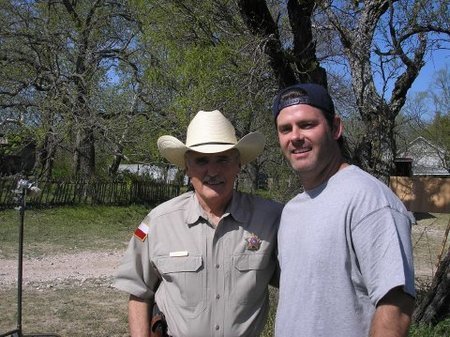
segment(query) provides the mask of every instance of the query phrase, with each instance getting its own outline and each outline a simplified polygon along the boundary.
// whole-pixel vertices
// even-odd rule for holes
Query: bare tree
[[[411,95],[397,118],[396,124],[396,130],[397,142],[400,151],[406,151],[409,144],[419,136],[424,137],[436,151],[432,152],[439,158],[439,166],[450,172],[450,104],[449,93],[450,75],[448,67],[444,67],[435,73],[429,87],[424,90]]]
[[[239,0],[238,4],[241,14],[249,29],[253,34],[266,38],[265,51],[270,60],[270,65],[274,73],[278,80],[279,86],[282,87],[293,84],[297,82],[312,82],[321,84],[326,86],[326,75],[324,69],[319,65],[316,54],[316,43],[313,38],[312,25],[312,17],[315,6],[315,1],[287,1],[287,10],[293,38],[293,46],[291,50],[286,51],[281,40],[277,22],[273,18],[265,0]]]

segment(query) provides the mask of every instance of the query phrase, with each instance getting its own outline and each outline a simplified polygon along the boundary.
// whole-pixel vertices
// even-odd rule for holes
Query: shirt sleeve
[[[392,289],[399,286],[403,287],[404,291],[414,297],[415,296],[414,277],[414,271],[412,254],[411,235],[411,221],[407,215],[387,207],[372,213],[355,226],[352,232],[353,242],[354,247],[361,274],[369,296],[375,307],[379,301]]]
[[[159,276],[151,261],[149,250],[150,238],[146,236],[145,239],[140,238],[134,234],[129,243],[128,247],[120,265],[119,266],[113,286],[118,289],[143,299],[153,300],[156,291],[159,284]]]

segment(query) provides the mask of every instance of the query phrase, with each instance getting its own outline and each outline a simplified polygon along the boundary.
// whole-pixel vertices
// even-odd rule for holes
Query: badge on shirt
[[[261,243],[261,241],[253,232],[250,237],[246,238],[245,240],[247,243],[247,250],[251,250],[254,251],[259,250]]]
[[[187,251],[172,251],[174,252],[170,252],[169,255],[171,257],[184,257],[189,255],[189,252]]]
[[[135,236],[142,241],[145,241],[147,237],[149,229],[149,227],[145,224],[143,223],[142,222],[134,232],[134,236]]]

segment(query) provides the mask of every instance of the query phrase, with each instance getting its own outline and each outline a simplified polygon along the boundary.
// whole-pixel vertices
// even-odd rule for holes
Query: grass
[[[123,243],[128,241],[133,230],[147,213],[148,209],[142,206],[114,207],[100,206],[96,207],[88,206],[80,206],[76,207],[64,207],[58,208],[29,210],[25,212],[24,227],[24,257],[36,257],[60,253],[67,253],[92,249],[110,249],[123,248]],[[19,212],[15,210],[0,211],[0,258],[11,258],[17,256]]]
[[[111,278],[77,281],[66,281],[49,284],[25,284],[23,291],[23,330],[26,334],[52,332],[64,337],[85,337],[89,336],[110,337],[128,337],[127,324],[127,295],[111,288]],[[36,209],[27,211],[25,215],[24,238],[24,256],[29,257],[36,257],[89,250],[109,250],[124,249],[134,229],[149,210],[142,206],[120,207],[97,207],[81,206],[40,210]],[[442,238],[437,231],[444,231],[450,215],[442,217],[433,213],[421,218],[413,234],[416,263],[434,263],[442,245]],[[0,258],[17,258],[17,250],[19,213],[15,210],[0,211]],[[15,328],[17,308],[16,288],[2,288],[0,292],[0,334]],[[450,318],[433,327],[425,326],[412,326],[410,337],[448,337],[450,329]],[[270,289],[271,310],[269,319],[262,337],[272,337],[277,297],[277,289]]]
[[[41,289],[37,287],[25,287],[23,294],[23,308],[22,321],[23,331],[27,334],[55,333],[63,337],[76,337],[97,336],[124,337],[128,336],[126,311],[128,296],[113,289],[104,281],[102,285],[97,281],[85,281],[83,285],[65,285],[61,287]],[[17,305],[15,299],[15,289],[0,290],[1,298],[0,314],[2,318],[0,325],[0,333],[4,333],[15,328]]]

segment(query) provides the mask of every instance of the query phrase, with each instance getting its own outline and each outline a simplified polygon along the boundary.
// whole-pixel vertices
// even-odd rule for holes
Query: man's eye
[[[202,166],[208,164],[208,160],[205,158],[199,158],[195,160],[195,162],[197,165],[201,165]]]
[[[286,134],[290,132],[290,128],[280,128],[279,127],[278,132],[282,134]]]
[[[313,128],[315,124],[313,123],[305,123],[301,125],[301,128],[304,129],[309,129]]]

